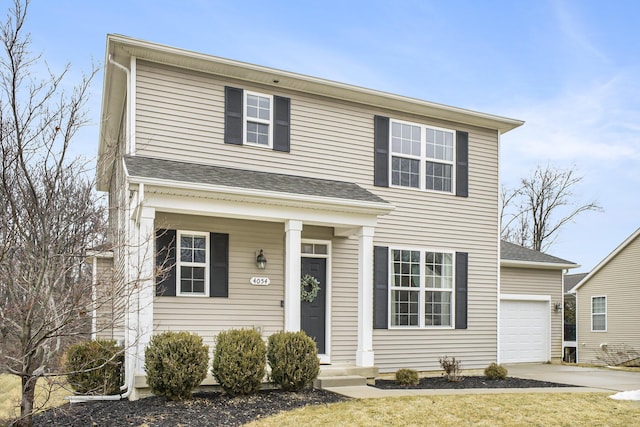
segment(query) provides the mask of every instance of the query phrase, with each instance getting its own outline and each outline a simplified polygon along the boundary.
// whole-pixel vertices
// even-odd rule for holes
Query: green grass
[[[425,425],[444,426],[624,426],[637,425],[640,418],[640,402],[610,400],[609,394],[595,393],[523,393],[521,394],[479,394],[406,397],[357,400],[322,406],[313,406],[278,414],[247,425],[254,427],[276,426],[280,427],[305,425],[324,426],[344,425],[349,426],[421,426]]]
[[[0,377],[0,425],[2,425],[2,420],[9,420],[14,418],[19,415],[20,409],[21,387],[20,378],[14,375],[2,374]],[[66,390],[60,384],[50,383],[42,377],[38,382],[36,393],[36,400],[35,404],[37,408],[44,409],[60,405],[66,402],[63,397],[73,394],[70,391]]]

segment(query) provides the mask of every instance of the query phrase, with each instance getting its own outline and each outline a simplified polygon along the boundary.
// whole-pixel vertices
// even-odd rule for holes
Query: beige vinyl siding
[[[469,328],[465,330],[374,330],[375,364],[385,371],[406,367],[424,370],[439,369],[438,358],[443,355],[460,356],[467,368],[480,368],[496,360],[497,336],[498,206],[498,144],[496,131],[460,125],[302,93],[223,80],[215,76],[139,61],[137,65],[136,144],[138,154],[174,160],[188,161],[330,179],[357,183],[395,206],[395,211],[379,219],[375,232],[374,244],[384,246],[399,246],[469,252]],[[405,188],[383,188],[373,186],[373,118],[376,113],[396,119],[469,132],[469,198]],[[263,93],[291,97],[291,153],[284,153],[262,148],[224,144],[224,85],[229,85]],[[333,275],[332,356],[355,361],[357,322],[357,238],[334,238]]]
[[[98,257],[96,260],[96,297],[95,301],[96,319],[96,338],[101,339],[124,340],[124,321],[125,299],[124,292],[114,280],[113,263],[113,257]]]
[[[551,319],[551,355],[552,359],[558,359],[562,357],[562,334],[563,330],[562,315],[562,311],[555,312],[554,305],[562,302],[562,270],[537,269],[525,268],[501,267],[501,279],[500,290],[502,294],[538,295],[551,297],[549,306]]]
[[[604,363],[597,358],[600,354],[600,344],[607,343],[610,350],[622,346],[628,346],[640,351],[640,283],[640,237],[637,237],[590,278],[577,290],[577,355],[579,363]],[[591,300],[592,296],[606,296],[607,324],[607,332],[591,332]]]

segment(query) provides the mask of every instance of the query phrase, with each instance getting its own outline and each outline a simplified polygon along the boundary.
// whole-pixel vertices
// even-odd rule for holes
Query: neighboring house
[[[576,363],[576,350],[577,346],[576,339],[577,334],[576,327],[576,303],[575,294],[570,291],[583,279],[589,274],[587,273],[580,273],[576,274],[568,274],[564,276],[564,309],[563,314],[564,324],[563,347],[563,362]]]
[[[502,240],[501,245],[500,276],[500,328],[499,359],[501,363],[558,361],[562,359],[563,349],[563,278],[566,270],[580,266],[575,263],[508,242]]]
[[[603,260],[583,279],[571,290],[576,294],[577,308],[577,363],[616,364],[640,358],[640,285],[640,229],[638,229]]]
[[[316,340],[322,363],[394,371],[398,369],[440,370],[438,359],[446,355],[458,357],[467,369],[481,369],[498,359],[499,186],[498,169],[500,135],[522,125],[520,121],[178,49],[110,34],[107,42],[98,167],[98,190],[109,192],[116,280],[131,290],[126,321],[127,384],[143,384],[145,347],[152,334],[168,330],[185,330],[200,334],[211,348],[218,332],[232,328],[257,328],[265,338],[278,330],[304,330]],[[300,301],[300,279],[308,273],[320,281],[320,291],[312,303]],[[258,257],[267,259],[265,269],[258,268]]]

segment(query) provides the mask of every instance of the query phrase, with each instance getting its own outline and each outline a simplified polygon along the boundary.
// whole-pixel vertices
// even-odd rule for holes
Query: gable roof
[[[575,268],[579,267],[579,265],[567,260],[556,257],[537,251],[506,241],[502,240],[500,244],[500,266],[535,268],[556,269]]]
[[[228,193],[256,193],[276,195],[280,193],[292,198],[308,198],[307,196],[321,200],[340,200],[347,204],[386,210],[390,211],[393,207],[380,197],[354,183],[273,173],[231,168],[212,165],[198,164],[140,156],[125,156],[124,161],[128,175],[133,182],[140,181],[148,184],[169,187],[177,186],[177,183],[183,183],[207,190],[222,191]]]
[[[564,292],[566,293],[573,289],[572,288],[589,274],[590,273],[578,273],[576,274],[570,274],[564,276]]]
[[[109,152],[109,148],[120,133],[120,123],[114,117],[121,117],[127,97],[127,76],[133,73],[130,68],[132,58],[213,74],[228,78],[272,87],[278,90],[292,90],[367,105],[379,110],[404,112],[498,131],[502,134],[522,125],[523,121],[422,100],[290,72],[256,65],[177,48],[120,35],[108,34],[106,47],[100,134],[98,157],[97,187],[101,191],[107,191],[108,170],[113,166],[112,156]]]
[[[637,238],[640,237],[640,228],[639,228],[633,233],[615,249],[606,257],[584,278],[571,290],[574,292],[576,291],[581,287],[587,282],[600,270],[605,266],[622,251],[631,243]]]

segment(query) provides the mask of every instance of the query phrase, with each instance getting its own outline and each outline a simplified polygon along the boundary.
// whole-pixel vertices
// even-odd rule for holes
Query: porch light
[[[264,250],[260,249],[259,253],[256,258],[256,264],[259,270],[260,269],[264,269],[266,268],[267,260],[263,253],[263,251]]]
[[[562,309],[562,304],[560,303],[555,303],[554,307],[554,311],[557,313],[561,311]]]

